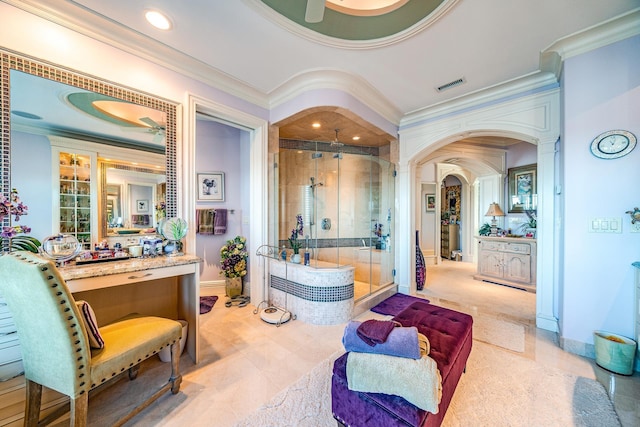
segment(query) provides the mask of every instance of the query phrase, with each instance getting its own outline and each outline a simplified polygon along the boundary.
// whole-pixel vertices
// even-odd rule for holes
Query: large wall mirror
[[[156,212],[157,202],[164,201],[162,215],[173,218],[177,213],[176,170],[176,104],[10,52],[0,50],[0,190],[7,196],[13,187],[18,190],[23,201],[29,208],[29,215],[18,222],[32,227],[34,237],[41,239],[55,232],[74,232],[86,239],[90,232],[93,239],[102,239],[120,225],[134,229],[143,224],[152,228],[160,218]],[[98,214],[88,217],[89,206]],[[5,227],[10,219],[5,218]]]

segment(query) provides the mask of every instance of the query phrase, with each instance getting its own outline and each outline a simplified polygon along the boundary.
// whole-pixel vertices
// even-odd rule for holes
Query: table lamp
[[[497,236],[497,227],[496,216],[505,216],[505,213],[503,212],[498,204],[494,202],[490,204],[489,208],[485,216],[492,216],[491,226],[491,230],[489,236],[493,237]]]

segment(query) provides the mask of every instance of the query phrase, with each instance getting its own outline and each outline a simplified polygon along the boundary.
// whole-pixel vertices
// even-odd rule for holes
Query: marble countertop
[[[70,280],[111,275],[116,274],[134,272],[160,268],[177,266],[200,263],[202,261],[198,256],[186,254],[179,256],[161,256],[149,258],[136,258],[123,260],[103,262],[89,265],[71,265],[58,268],[65,281]]]

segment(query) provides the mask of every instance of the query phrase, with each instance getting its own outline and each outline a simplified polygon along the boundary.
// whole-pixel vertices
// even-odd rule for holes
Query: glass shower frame
[[[275,229],[273,244],[286,251],[287,260],[291,260],[292,250],[288,240],[296,224],[296,215],[303,215],[303,230],[300,253],[304,264],[304,252],[308,253],[310,268],[355,266],[355,301],[394,283],[394,237],[393,222],[395,191],[395,166],[386,159],[381,157],[377,147],[364,147],[318,142],[286,140],[281,139],[279,153],[273,153],[270,175],[273,183],[273,214]]]

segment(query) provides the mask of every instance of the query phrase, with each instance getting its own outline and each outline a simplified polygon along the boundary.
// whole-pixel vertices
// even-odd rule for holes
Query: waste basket
[[[453,261],[458,261],[458,262],[462,260],[462,255],[461,251],[457,250],[451,252],[451,259],[455,260]]]
[[[612,372],[624,375],[632,375],[637,343],[633,340],[620,335],[603,331],[594,331],[595,358],[598,365]]]

